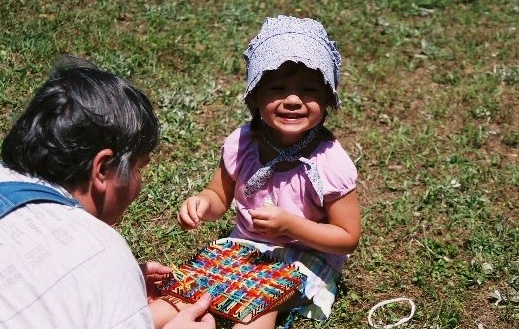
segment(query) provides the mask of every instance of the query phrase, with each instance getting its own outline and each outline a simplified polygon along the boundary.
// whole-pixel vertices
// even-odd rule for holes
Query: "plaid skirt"
[[[307,276],[306,284],[301,289],[302,297],[306,297],[310,302],[297,308],[296,311],[302,315],[308,318],[320,321],[326,320],[330,316],[333,303],[334,303],[338,289],[337,284],[341,274],[330,266],[321,258],[311,252],[294,248],[266,244],[249,240],[234,238],[225,238],[217,240],[217,242],[230,241],[255,248],[273,258],[295,265],[301,272]]]

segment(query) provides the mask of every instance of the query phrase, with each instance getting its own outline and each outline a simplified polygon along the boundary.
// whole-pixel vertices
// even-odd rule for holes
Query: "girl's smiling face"
[[[281,65],[278,69],[265,72],[251,97],[249,104],[258,109],[264,123],[269,126],[272,140],[282,147],[292,145],[301,139],[307,131],[321,123],[327,107],[330,103],[331,92],[329,87],[325,84],[321,71],[311,69],[302,64],[289,61]]]

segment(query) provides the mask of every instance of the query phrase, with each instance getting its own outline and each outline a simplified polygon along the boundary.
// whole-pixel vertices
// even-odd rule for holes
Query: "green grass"
[[[330,320],[321,324],[297,318],[297,328],[368,328],[367,313],[379,301],[400,296],[414,299],[418,309],[407,328],[519,328],[519,83],[519,1],[436,1],[357,1],[171,1],[23,1],[5,0],[0,3],[0,134],[4,134],[35,88],[42,83],[56,55],[67,52],[89,58],[101,66],[127,78],[145,90],[154,103],[163,127],[162,143],[153,158],[142,193],[118,227],[140,261],[156,259],[165,263],[179,263],[208,241],[227,234],[232,227],[232,211],[221,221],[212,223],[195,232],[184,232],[174,223],[178,206],[185,198],[203,188],[218,162],[220,145],[226,135],[249,118],[242,100],[245,67],[241,56],[249,41],[258,31],[265,17],[283,14],[312,17],[322,21],[332,38],[338,41],[343,60],[340,94],[345,105],[326,122],[357,162],[359,173],[358,189],[363,211],[363,233],[360,246],[344,269],[340,294]],[[376,313],[376,321],[389,324],[408,314],[405,304],[394,305]]]

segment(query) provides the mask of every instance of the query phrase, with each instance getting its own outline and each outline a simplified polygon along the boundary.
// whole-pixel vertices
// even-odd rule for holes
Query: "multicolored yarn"
[[[172,295],[191,303],[195,302],[205,293],[210,293],[213,299],[209,310],[236,322],[249,323],[262,314],[290,298],[305,281],[307,277],[298,271],[295,266],[269,258],[255,249],[241,245],[230,241],[219,243],[215,242],[204,248],[191,260],[174,269],[172,277],[163,282],[159,287],[164,294]]]

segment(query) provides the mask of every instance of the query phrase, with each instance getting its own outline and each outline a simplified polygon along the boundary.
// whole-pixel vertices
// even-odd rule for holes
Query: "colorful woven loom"
[[[209,311],[234,321],[246,324],[290,298],[304,283],[306,276],[298,271],[295,266],[271,259],[265,256],[257,250],[229,241],[218,244],[215,242],[204,248],[192,259],[174,270],[171,277],[164,281],[159,287],[163,294],[175,296],[182,300],[192,303],[196,301],[206,292],[214,297]]]

